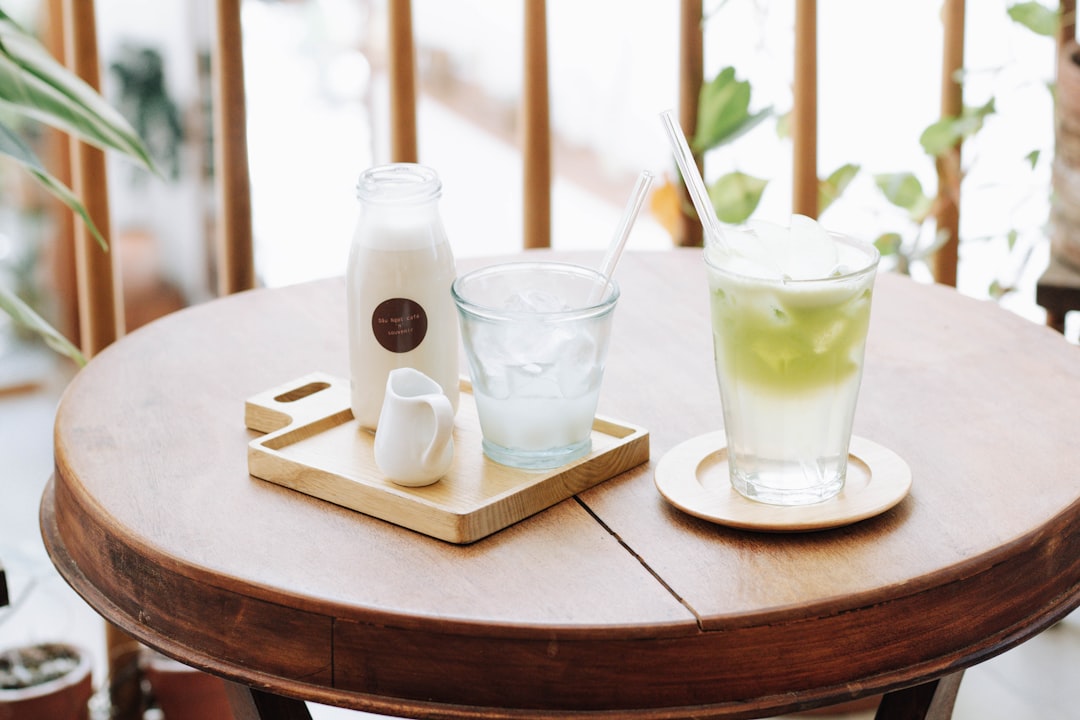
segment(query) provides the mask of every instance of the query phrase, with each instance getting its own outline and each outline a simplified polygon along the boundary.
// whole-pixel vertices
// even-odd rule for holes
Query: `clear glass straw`
[[[661,116],[668,134],[673,153],[681,171],[696,211],[707,235],[723,248],[728,248],[725,236],[709,197],[706,186],[686,139],[671,110],[666,110]]]
[[[600,267],[600,273],[610,278],[625,246],[632,227],[643,204],[654,176],[649,171],[642,171],[638,179],[615,234],[610,244]]]
[[[598,271],[606,278],[610,279],[619,260],[630,234],[633,225],[640,211],[652,182],[654,176],[648,171],[642,171],[639,176],[615,233],[610,243]],[[589,299],[591,303],[599,302],[605,288],[601,287],[593,291]]]

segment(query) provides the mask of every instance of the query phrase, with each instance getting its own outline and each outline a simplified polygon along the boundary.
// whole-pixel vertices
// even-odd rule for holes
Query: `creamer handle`
[[[420,398],[431,408],[435,418],[435,432],[432,439],[424,453],[423,461],[425,465],[433,460],[435,455],[440,452],[451,439],[454,426],[454,410],[449,400],[443,393],[431,393]]]

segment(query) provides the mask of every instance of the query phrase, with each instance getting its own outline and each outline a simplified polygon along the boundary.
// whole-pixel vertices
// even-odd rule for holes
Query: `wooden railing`
[[[817,217],[819,211],[817,71],[817,0],[795,0],[795,10],[792,126],[792,212]],[[947,233],[949,239],[937,253],[933,265],[934,278],[939,282],[955,286],[956,282],[959,241],[960,173],[960,147],[959,143],[937,161],[938,197],[935,214],[938,231]],[[698,92],[703,84],[701,0],[682,0],[680,28],[679,99],[679,116],[685,132],[691,137],[695,129],[698,107]],[[941,117],[960,115],[962,108],[962,86],[957,80],[957,73],[963,66],[965,0],[945,0],[942,13],[944,36],[942,57]],[[678,240],[681,245],[697,245],[701,243],[700,224],[686,217]]]
[[[228,294],[255,286],[247,149],[245,99],[239,0],[218,0],[213,59],[216,190],[218,199],[217,266],[219,293]],[[84,355],[91,358],[125,333],[122,294],[119,284],[118,253],[103,251],[81,220],[71,226],[75,244],[57,243],[57,255],[73,255],[74,263],[59,259],[59,267],[74,265],[77,293],[70,293],[70,284],[58,286],[58,294],[78,297],[76,303],[65,303],[77,311],[79,344]],[[47,42],[54,55],[95,90],[101,90],[95,0],[49,0]],[[104,152],[72,138],[69,157],[55,163],[57,177],[66,181],[69,173],[72,186],[107,243],[111,238],[108,186]],[[106,623],[106,638],[113,716],[122,720],[138,717],[142,702],[137,663],[140,645],[120,629]],[[69,223],[71,214],[61,213]]]
[[[240,0],[223,0],[217,4],[218,31],[213,64],[216,87],[217,189],[219,212],[216,271],[220,292],[229,293],[255,285],[243,94],[239,15]],[[522,244],[526,247],[550,247],[552,171],[546,9],[546,0],[522,0],[525,7],[521,147],[523,166],[521,189],[523,197]],[[794,90],[792,211],[814,216],[818,215],[817,0],[796,0]],[[86,351],[92,355],[124,331],[117,298],[115,256],[98,252],[78,222],[72,231],[78,238],[71,262],[57,261],[63,287],[77,284],[80,300],[61,298],[61,305],[82,307],[77,332]],[[417,143],[415,54],[410,0],[392,0],[389,4],[389,45],[391,158],[396,161],[418,161]],[[694,135],[703,70],[702,0],[679,0],[678,117],[688,137]],[[93,0],[49,0],[49,16],[67,20],[57,24],[50,43],[81,75],[98,84]],[[960,146],[938,160],[939,196],[936,208],[938,227],[950,237],[936,258],[934,273],[939,282],[956,284],[960,196]],[[941,82],[941,114],[956,115],[962,107],[962,89],[954,74],[963,64],[965,0],[946,0],[943,9],[944,35]],[[104,159],[97,150],[79,144],[71,150],[70,180],[108,236],[108,192],[104,177]],[[701,245],[701,224],[688,216],[676,232],[676,244]],[[1074,0],[1061,3],[1067,19],[1074,17]],[[70,267],[78,268],[78,282],[73,284]],[[64,180],[67,171],[58,166],[55,173]],[[69,215],[59,212],[64,222],[71,223]],[[65,37],[64,26],[76,30]]]
[[[542,248],[551,246],[551,185],[552,181],[547,36],[546,0],[524,0],[524,26],[523,89],[521,106],[523,175],[522,183],[523,203],[522,239],[525,248]],[[391,134],[391,161],[396,162],[417,162],[415,47],[412,29],[411,0],[390,0],[388,21]]]

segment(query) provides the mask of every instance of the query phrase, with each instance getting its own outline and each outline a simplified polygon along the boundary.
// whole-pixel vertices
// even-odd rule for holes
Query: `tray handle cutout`
[[[314,381],[305,384],[302,386],[286,392],[274,397],[274,401],[281,403],[286,403],[295,402],[303,399],[330,387],[330,383],[322,381]]]
[[[249,429],[263,433],[275,432],[291,425],[296,426],[349,408],[349,387],[348,382],[317,371],[249,398],[245,403],[245,424]]]

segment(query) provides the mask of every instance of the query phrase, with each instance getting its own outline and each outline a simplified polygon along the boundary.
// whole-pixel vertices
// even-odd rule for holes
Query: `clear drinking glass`
[[[749,498],[778,505],[798,505],[819,502],[835,496],[844,485],[853,420],[861,379],[873,288],[879,254],[871,244],[834,235],[844,267],[826,277],[799,280],[752,277],[724,268],[710,252],[705,253],[710,286],[715,365],[721,395],[731,482],[737,491]]]
[[[461,331],[482,431],[484,453],[494,461],[510,466],[533,469],[558,467],[587,454],[591,448],[591,431],[604,371],[613,312],[620,294],[616,283],[595,270],[570,264],[547,262],[526,262],[495,265],[475,270],[456,279],[451,290],[459,311]]]

